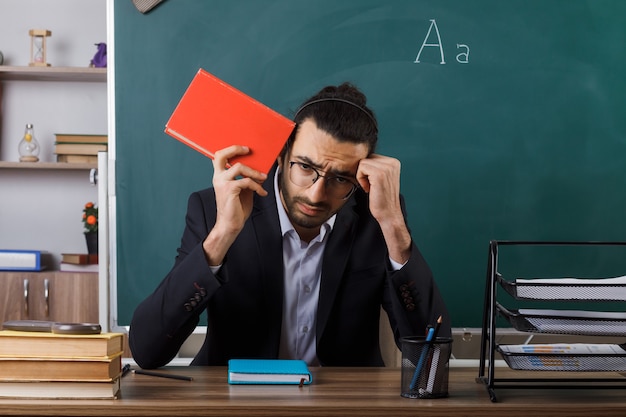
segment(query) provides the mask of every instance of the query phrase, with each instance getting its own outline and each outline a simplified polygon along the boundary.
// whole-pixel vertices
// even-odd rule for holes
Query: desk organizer
[[[489,250],[481,342],[481,349],[477,382],[485,384],[492,402],[497,401],[495,389],[549,388],[626,388],[626,377],[610,375],[606,377],[579,377],[587,372],[626,372],[626,345],[601,343],[569,344],[563,343],[528,345],[506,345],[498,343],[496,321],[498,317],[504,318],[513,328],[521,332],[563,335],[581,335],[601,338],[608,336],[626,336],[626,311],[602,311],[520,308],[514,309],[505,307],[498,297],[498,288],[502,289],[519,304],[539,301],[557,306],[562,301],[575,302],[584,301],[593,305],[608,304],[623,310],[626,299],[626,276],[606,278],[505,279],[498,269],[498,248],[505,245],[566,246],[623,246],[626,250],[626,242],[541,242],[519,241],[490,241]],[[564,378],[495,378],[496,351],[511,369],[529,371],[563,371]],[[626,274],[626,260],[623,268]]]
[[[508,366],[512,369],[517,370],[540,371],[568,371],[585,372],[626,371],[626,352],[622,348],[620,352],[588,353],[543,352],[540,348],[538,351],[514,352],[507,351],[504,346],[498,346],[497,350],[503,357]]]
[[[570,310],[541,310],[531,309],[519,310],[507,309],[496,301],[496,312],[503,317],[518,331],[537,333],[606,336],[626,336],[626,312],[597,312]]]
[[[616,278],[594,279],[573,279],[569,278],[538,280],[516,280],[512,282],[503,279],[500,274],[496,274],[497,281],[510,295],[519,300],[536,300],[569,301],[575,300],[582,301],[626,301],[626,286],[625,279],[621,277]]]

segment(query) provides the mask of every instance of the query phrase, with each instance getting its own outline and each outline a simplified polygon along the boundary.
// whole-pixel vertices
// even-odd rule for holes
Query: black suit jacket
[[[277,358],[279,350],[282,316],[283,284],[282,240],[274,192],[273,169],[264,185],[270,194],[266,197],[255,196],[253,210],[242,231],[228,252],[222,267],[216,275],[210,271],[201,243],[215,223],[216,207],[213,188],[193,193],[189,199],[185,228],[174,266],[153,293],[136,308],[130,326],[129,343],[135,361],[143,368],[153,368],[165,365],[175,356],[182,344],[198,324],[200,315],[206,310],[208,314],[208,328],[205,342],[192,363],[196,365],[225,365],[230,358]],[[316,326],[317,356],[322,366],[384,366],[379,347],[379,318],[381,304],[387,312],[397,343],[402,336],[423,335],[428,324],[434,323],[440,314],[444,319],[440,335],[450,335],[449,317],[444,303],[427,264],[414,243],[408,263],[399,271],[390,271],[386,246],[379,225],[369,212],[367,195],[359,189],[339,212],[324,252]]]

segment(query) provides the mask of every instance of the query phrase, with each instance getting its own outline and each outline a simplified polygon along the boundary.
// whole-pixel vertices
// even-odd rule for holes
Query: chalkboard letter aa
[[[443,48],[440,35],[438,29],[435,19],[430,20],[431,23],[420,49],[414,62],[416,63],[420,63],[420,56],[425,46],[426,47],[438,47],[440,51],[441,59],[440,64],[445,64],[445,61]],[[433,27],[437,37],[437,43],[428,43]]]

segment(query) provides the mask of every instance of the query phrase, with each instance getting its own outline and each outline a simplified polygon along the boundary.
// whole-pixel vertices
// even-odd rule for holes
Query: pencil
[[[431,364],[430,369],[427,380],[426,394],[432,394],[435,380],[436,376],[436,372],[438,365],[441,347],[439,346],[433,346],[434,351],[431,360]],[[432,341],[435,343],[441,326],[442,321],[442,317],[440,316],[437,321],[434,331]]]
[[[430,328],[427,335],[425,340],[426,342],[421,352],[421,354],[417,364],[415,370],[410,386],[411,390],[415,389],[415,386],[418,381],[419,377],[427,355],[429,350],[430,344],[434,339],[435,334],[440,326],[442,321],[442,316],[439,317],[435,326]]]
[[[173,379],[191,381],[193,380],[193,378],[189,376],[172,374],[166,373],[157,372],[149,371],[141,369],[137,369],[132,371],[136,374],[140,374],[150,376],[166,378]]]

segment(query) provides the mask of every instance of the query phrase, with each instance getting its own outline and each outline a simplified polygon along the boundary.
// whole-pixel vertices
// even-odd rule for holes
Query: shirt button
[[[304,291],[306,293],[310,293],[311,291],[311,290],[310,286],[306,285],[305,284]]]
[[[302,330],[304,333],[307,333],[309,329],[308,326],[304,326]]]

